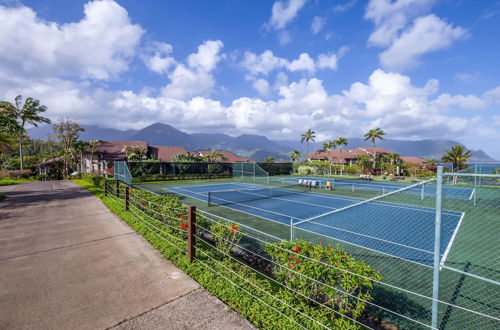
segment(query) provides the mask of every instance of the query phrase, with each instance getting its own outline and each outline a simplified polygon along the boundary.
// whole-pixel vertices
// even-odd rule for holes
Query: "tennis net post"
[[[438,317],[439,297],[439,286],[440,264],[440,256],[441,234],[441,226],[442,204],[442,194],[443,172],[443,167],[438,165],[437,171],[437,175],[435,215],[435,227],[434,250],[433,280],[432,311],[432,315],[431,324],[433,328],[437,328]]]

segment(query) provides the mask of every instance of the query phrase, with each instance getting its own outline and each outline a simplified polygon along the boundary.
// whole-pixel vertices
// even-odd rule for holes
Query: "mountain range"
[[[240,156],[248,157],[256,161],[262,161],[267,157],[271,156],[276,160],[290,160],[289,154],[293,150],[299,150],[304,156],[307,151],[307,145],[299,140],[271,140],[264,136],[249,134],[244,134],[234,137],[225,134],[215,133],[186,133],[167,124],[156,123],[139,130],[119,130],[111,128],[104,128],[93,125],[84,125],[85,131],[80,134],[80,138],[84,140],[97,139],[111,141],[146,141],[152,145],[162,145],[183,146],[189,151],[194,151],[202,149],[210,149],[231,151]],[[387,139],[377,142],[377,147],[386,148],[404,156],[415,156],[423,158],[440,159],[443,153],[452,146],[460,143],[455,141],[438,139],[414,141],[396,140]],[[53,132],[50,125],[40,127],[35,127],[28,130],[32,139],[45,139]],[[373,145],[360,138],[348,138],[349,143],[347,148],[368,147]],[[481,150],[473,150],[471,161],[495,161]],[[321,149],[324,141],[309,143],[309,151],[311,152],[317,149]]]

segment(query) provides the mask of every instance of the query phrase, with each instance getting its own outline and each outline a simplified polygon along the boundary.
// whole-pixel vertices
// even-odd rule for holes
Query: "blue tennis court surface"
[[[310,232],[373,250],[388,255],[431,266],[433,261],[435,210],[431,208],[386,202],[374,201],[354,206],[348,207],[364,201],[360,199],[310,192],[302,192],[285,188],[272,188],[277,196],[269,196],[269,188],[255,184],[235,183],[220,184],[184,187],[166,188],[168,191],[207,202],[210,194],[211,203],[290,226],[292,221],[297,232]],[[445,256],[455,232],[458,228],[463,212],[443,211],[442,218],[441,255]]]
[[[385,193],[408,187],[410,184],[403,184],[387,182],[342,179],[334,178],[330,179],[310,177],[296,177],[292,178],[287,178],[277,179],[286,183],[296,183],[299,179],[308,180],[314,180],[321,183],[321,187],[325,187],[327,181],[330,181],[334,187],[338,187],[356,190],[363,190],[378,191],[382,193]],[[474,188],[448,186],[444,185],[443,188],[443,196],[448,198],[463,199],[469,200],[473,198]],[[423,193],[425,197],[434,196],[435,198],[436,188],[436,184],[428,184],[423,186]],[[422,193],[422,187],[416,187],[416,188],[405,191],[405,193],[418,194]]]

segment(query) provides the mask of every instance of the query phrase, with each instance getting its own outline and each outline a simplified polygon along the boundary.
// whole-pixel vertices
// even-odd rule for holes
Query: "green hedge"
[[[315,245],[304,241],[265,245],[266,254],[274,262],[271,274],[266,275],[266,269],[251,269],[245,260],[236,257],[232,252],[244,234],[238,224],[217,222],[198,216],[197,236],[202,237],[211,236],[210,240],[197,239],[197,260],[191,264],[183,252],[187,247],[187,208],[183,206],[178,198],[171,195],[155,195],[150,192],[133,188],[129,189],[130,198],[129,211],[124,211],[124,201],[109,194],[104,198],[102,189],[85,180],[74,180],[101,198],[107,206],[147,240],[168,259],[198,282],[205,288],[260,328],[279,329],[284,328],[291,329],[300,328],[317,329],[324,328],[318,324],[331,328],[354,329],[360,326],[338,314],[356,318],[362,314],[365,304],[352,297],[358,297],[369,301],[371,297],[372,282],[361,277],[349,275],[341,270],[351,271],[375,279],[380,279],[380,275],[372,268],[342,251],[329,246]],[[124,197],[125,184],[120,184],[119,196]],[[336,268],[328,268],[317,261],[332,263]],[[109,189],[117,189],[114,181],[109,185]],[[338,292],[349,292],[348,296]],[[320,285],[317,281],[328,284]]]

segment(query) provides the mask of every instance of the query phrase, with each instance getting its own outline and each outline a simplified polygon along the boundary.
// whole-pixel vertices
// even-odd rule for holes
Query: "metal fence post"
[[[425,184],[422,184],[421,193],[421,200],[424,200],[424,190]]]
[[[441,225],[442,201],[443,166],[438,166],[437,171],[436,203],[435,222],[434,254],[433,277],[433,290],[432,313],[432,327],[437,329],[439,302],[438,303],[439,296],[439,288],[440,266]]]
[[[196,215],[196,206],[192,205],[188,206],[188,258],[190,262],[192,262],[196,255],[195,241],[195,237]]]
[[[120,181],[118,180],[116,180],[116,197],[119,198],[120,196],[119,192],[120,186]]]
[[[125,211],[129,211],[129,186],[126,186],[125,191]]]
[[[290,218],[290,241],[293,242],[294,240],[294,231],[293,218]]]

